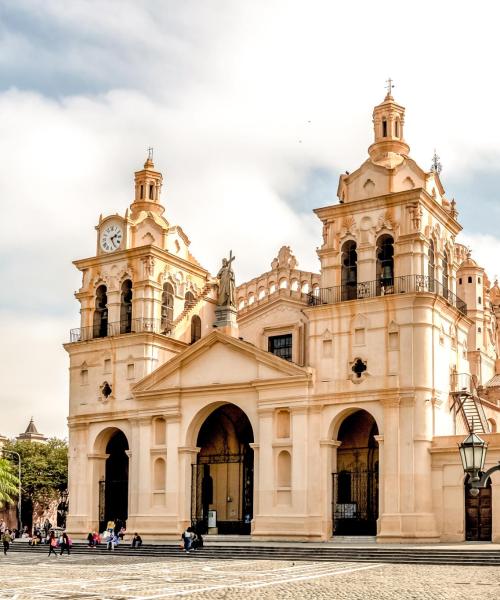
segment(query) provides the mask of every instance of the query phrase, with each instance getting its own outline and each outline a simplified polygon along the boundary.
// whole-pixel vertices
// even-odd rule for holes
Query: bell
[[[393,276],[392,267],[391,265],[384,265],[384,267],[382,269],[382,277],[380,277],[384,280],[391,280]]]
[[[357,274],[355,270],[350,268],[347,274],[347,278],[346,281],[347,285],[351,285],[356,283],[357,281]]]

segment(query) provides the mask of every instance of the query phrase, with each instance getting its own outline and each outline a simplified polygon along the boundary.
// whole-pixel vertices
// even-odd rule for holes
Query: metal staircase
[[[452,373],[451,380],[451,391],[452,403],[451,410],[454,410],[455,415],[460,415],[468,432],[478,434],[490,432],[490,428],[486,417],[481,399],[479,396],[474,378],[469,373]]]
[[[194,297],[192,301],[187,304],[183,310],[173,322],[169,325],[168,330],[171,335],[175,329],[191,312],[199,303],[202,300],[207,300],[209,291],[214,287],[214,283],[208,281],[198,295]]]

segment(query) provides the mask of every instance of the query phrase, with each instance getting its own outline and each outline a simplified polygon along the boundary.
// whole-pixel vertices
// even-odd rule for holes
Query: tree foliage
[[[14,473],[13,467],[10,461],[5,458],[0,458],[0,508],[6,504],[13,504],[18,495],[18,485],[19,481],[17,476]]]
[[[16,452],[21,456],[21,484],[23,501],[30,500],[33,504],[38,503],[42,505],[47,505],[53,500],[59,497],[61,492],[67,489],[68,469],[68,447],[66,441],[51,437],[45,444],[23,440],[12,440],[4,445],[5,450]],[[17,457],[5,454],[6,458],[13,464],[17,462]]]

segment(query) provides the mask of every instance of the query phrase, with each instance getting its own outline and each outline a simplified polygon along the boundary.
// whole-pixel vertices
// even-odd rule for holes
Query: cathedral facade
[[[96,255],[73,263],[82,272],[82,285],[76,295],[81,307],[81,323],[65,346],[70,358],[69,445],[70,533],[80,537],[118,518],[147,539],[175,538],[189,525],[214,534],[251,535],[253,539],[326,540],[336,536],[367,535],[389,542],[487,540],[500,541],[500,473],[496,473],[476,498],[468,493],[457,445],[472,430],[489,443],[488,467],[500,460],[500,372],[499,349],[500,289],[455,238],[461,230],[455,202],[446,198],[437,164],[426,172],[411,159],[404,137],[404,110],[389,93],[373,112],[374,138],[365,161],[356,171],[339,176],[338,203],[314,210],[323,225],[319,274],[300,270],[290,247],[282,247],[266,272],[234,289],[225,277],[232,272],[231,257],[215,278],[189,253],[189,239],[180,226],[170,224],[160,202],[162,179],[150,156],[135,177],[135,198],[123,217],[117,214],[98,219]]]

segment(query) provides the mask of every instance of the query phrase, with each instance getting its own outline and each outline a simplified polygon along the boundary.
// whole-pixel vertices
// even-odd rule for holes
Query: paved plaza
[[[348,562],[342,563],[313,562],[201,560],[192,555],[166,560],[130,557],[79,555],[48,558],[23,552],[0,558],[0,599],[19,600],[40,598],[49,599],[155,600],[186,597],[194,600],[271,599],[324,599],[377,600],[414,599],[423,600],[498,599],[500,595],[500,581],[498,567],[482,567],[374,564]]]

